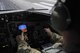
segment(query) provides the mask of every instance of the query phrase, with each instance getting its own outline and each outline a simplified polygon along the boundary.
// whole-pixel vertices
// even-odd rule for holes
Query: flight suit
[[[23,37],[19,35],[19,37],[18,35],[16,39],[19,41],[17,41],[18,43],[18,48],[17,53],[42,53],[36,49],[30,47],[29,45],[25,40],[25,36],[23,36]]]
[[[56,33],[53,33],[51,37],[51,43],[62,42],[63,39],[64,38]]]
[[[63,42],[63,37],[55,33],[54,32],[51,38],[51,43],[53,43],[53,46],[51,47],[56,48],[61,48],[59,46],[63,47],[62,46]]]
[[[30,47],[26,41],[21,41],[18,45],[18,49],[17,53],[41,53],[41,52],[35,49]]]

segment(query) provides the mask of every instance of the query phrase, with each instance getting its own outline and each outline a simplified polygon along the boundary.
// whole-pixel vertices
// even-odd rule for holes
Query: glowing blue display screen
[[[19,25],[18,28],[20,30],[26,29],[27,27],[27,25],[23,24],[21,25]]]

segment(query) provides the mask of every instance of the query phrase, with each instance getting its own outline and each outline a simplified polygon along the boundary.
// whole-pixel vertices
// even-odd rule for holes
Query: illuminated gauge
[[[1,19],[2,20],[4,20],[3,16]]]
[[[18,28],[20,30],[26,29],[27,27],[27,25],[26,25],[22,24],[24,25],[19,25]]]

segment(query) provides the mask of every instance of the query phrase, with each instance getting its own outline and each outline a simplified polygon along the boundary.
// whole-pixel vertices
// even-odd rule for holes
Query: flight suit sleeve
[[[61,40],[62,38],[63,37],[55,33],[53,33],[51,39],[51,43],[53,43],[53,44]]]
[[[18,50],[17,53],[42,53],[38,50],[30,47],[27,42],[23,41],[21,41],[18,46]]]

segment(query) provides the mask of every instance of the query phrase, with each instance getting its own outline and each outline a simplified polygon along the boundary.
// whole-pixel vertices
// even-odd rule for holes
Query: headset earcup
[[[51,24],[54,29],[59,32],[62,31],[66,30],[69,25],[71,21],[70,15],[68,9],[67,10],[66,6],[62,5],[58,6],[56,6],[54,10],[52,12],[51,17],[50,21],[51,19]]]

